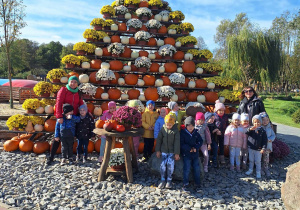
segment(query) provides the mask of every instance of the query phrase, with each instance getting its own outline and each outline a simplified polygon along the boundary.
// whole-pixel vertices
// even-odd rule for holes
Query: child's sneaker
[[[218,167],[218,165],[216,161],[213,162],[213,167],[216,168]]]
[[[61,166],[65,165],[67,161],[64,157],[61,161]]]
[[[79,162],[80,158],[77,154],[76,158],[76,162]]]
[[[51,165],[53,163],[53,159],[49,157],[49,158],[46,163],[47,165]]]
[[[242,171],[240,170],[240,166],[236,166],[237,173],[238,172]]]
[[[163,189],[164,188],[166,183],[164,182],[166,181],[161,181],[158,186],[159,189]]]
[[[232,164],[230,167],[230,171],[234,171],[234,166]]]
[[[208,170],[208,166],[204,166],[204,172],[206,172],[207,174]]]
[[[167,189],[171,189],[172,187],[172,182],[171,181],[167,181],[167,183],[165,187]]]
[[[83,163],[86,163],[86,157],[83,157]]]
[[[198,193],[202,193],[203,192],[200,186],[196,186],[195,191]]]
[[[245,164],[242,165],[243,170],[246,170],[247,169],[247,165]]]
[[[250,169],[244,174],[249,175],[251,175],[253,172],[254,171]]]
[[[72,165],[73,163],[73,158],[69,158],[69,164]]]
[[[143,157],[142,160],[142,162],[147,162],[149,158],[147,157]]]
[[[104,162],[103,161],[103,156],[99,156],[98,161],[100,163]]]
[[[189,185],[187,184],[185,185],[183,185],[182,190],[184,191],[188,191],[188,189]]]
[[[271,177],[271,173],[270,173],[269,169],[265,169],[265,174],[269,179]]]
[[[261,178],[261,172],[256,172],[256,178],[259,179]]]

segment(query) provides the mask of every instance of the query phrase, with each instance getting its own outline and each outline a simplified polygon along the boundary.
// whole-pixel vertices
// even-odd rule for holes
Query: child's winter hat
[[[165,110],[167,116],[168,112],[168,109],[164,107],[159,110]]]
[[[68,83],[72,80],[78,81],[77,82],[79,85],[80,83],[78,77],[74,76],[71,76],[70,78],[69,76]]]
[[[176,118],[174,114],[173,113],[169,113],[168,116],[167,114],[164,120],[165,120],[165,123],[169,123],[173,125],[175,124],[176,120]]]
[[[177,103],[173,101],[172,102],[168,102],[168,108],[172,110],[173,110],[174,107]]]
[[[191,125],[195,126],[195,119],[191,116],[190,116],[186,118],[184,122],[185,127],[189,126],[187,125]]]
[[[152,104],[154,106],[155,106],[155,102],[153,100],[149,100],[146,102],[146,106],[149,106],[147,105]]]
[[[252,122],[253,123],[254,123],[254,119],[258,119],[262,125],[262,119],[260,115],[255,115],[254,117],[253,115]]]
[[[269,117],[267,113],[265,112],[263,112],[259,114],[262,118]]]
[[[215,103],[215,107],[214,111],[216,112],[221,109],[225,110],[225,107],[223,103],[222,103],[218,100],[216,100]]]
[[[108,104],[108,109],[110,109],[112,107],[116,107],[116,103],[114,101],[110,101]]]
[[[246,113],[242,113],[241,116],[241,121],[245,121],[245,120],[249,121],[249,115]]]
[[[205,119],[206,123],[213,115],[214,117],[214,113],[208,112],[206,112],[205,115]]]
[[[63,104],[63,114],[65,114],[74,110],[73,106],[69,104]]]
[[[88,109],[86,104],[84,104],[80,106],[79,109],[79,110],[84,109],[87,113]]]
[[[195,118],[196,122],[198,120],[204,120],[205,122],[205,117],[203,113],[201,112],[197,112]]]
[[[241,117],[238,113],[234,113],[232,117],[232,120],[237,120],[235,119],[240,120],[241,118]]]

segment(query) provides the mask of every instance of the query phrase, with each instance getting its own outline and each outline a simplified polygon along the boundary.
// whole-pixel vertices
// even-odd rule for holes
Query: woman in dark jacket
[[[252,87],[249,86],[244,88],[240,96],[240,97],[242,100],[237,111],[239,114],[243,113],[247,113],[249,116],[249,122],[252,126],[252,117],[262,112],[265,112],[265,108],[263,103],[259,97],[258,99],[258,96],[256,92]]]

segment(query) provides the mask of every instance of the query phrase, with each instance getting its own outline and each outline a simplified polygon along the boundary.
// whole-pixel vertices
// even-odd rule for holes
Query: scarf
[[[242,100],[243,105],[244,103],[244,108],[246,113],[249,113],[248,107],[249,103],[253,101],[254,98],[255,100],[255,95],[253,95],[248,101],[247,97],[243,97],[245,98]]]
[[[72,89],[67,83],[66,87],[69,91],[73,93],[77,93],[78,91],[78,87],[77,87],[74,89]]]

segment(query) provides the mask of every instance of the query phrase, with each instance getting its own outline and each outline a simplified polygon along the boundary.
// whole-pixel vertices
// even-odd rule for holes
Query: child
[[[247,167],[248,153],[247,140],[248,136],[246,134],[245,148],[242,148],[241,151],[241,155],[242,167],[245,171]],[[249,123],[249,115],[246,113],[242,113],[241,116],[241,125],[242,125],[244,129],[244,134],[250,126]]]
[[[206,123],[205,122],[205,118],[203,113],[201,112],[197,112],[195,118],[196,123],[196,127],[195,127],[200,135],[203,141],[203,143],[201,147],[201,150],[203,154],[204,158],[204,164],[203,162],[204,168],[204,172],[208,172],[208,163],[209,157],[208,150],[211,150],[211,138],[210,131]]]
[[[262,152],[263,154],[266,149],[268,140],[266,132],[262,127],[262,120],[260,115],[254,115],[252,119],[253,126],[247,130],[246,134],[248,135],[248,142],[247,140],[249,155],[249,169],[246,173],[246,175],[249,175],[253,173],[254,162],[255,162],[256,168],[256,176],[258,179],[261,178],[261,160]]]
[[[158,188],[164,188],[164,186],[168,189],[172,188],[172,175],[174,170],[174,166],[175,164],[174,159],[179,161],[180,157],[179,158],[180,150],[180,134],[175,124],[176,118],[173,114],[170,114],[165,117],[165,123],[159,133],[156,140],[156,147],[155,147],[157,159],[158,158],[162,157],[162,162],[160,168],[161,177],[161,181],[159,185],[158,184]]]
[[[78,162],[80,158],[80,154],[82,153],[82,146],[83,148],[83,163],[85,163],[87,158],[88,149],[89,139],[94,135],[93,132],[95,125],[94,121],[88,112],[88,109],[86,104],[84,104],[79,107],[80,118],[80,122],[76,124],[76,136],[78,140],[76,162]]]
[[[230,146],[230,170],[233,171],[234,169],[234,160],[236,163],[236,168],[239,173],[240,171],[240,156],[241,148],[245,148],[246,146],[245,142],[246,140],[246,136],[244,130],[244,129],[240,124],[240,116],[238,113],[234,113],[232,117],[232,122],[227,128],[225,131],[224,140],[224,145],[226,145],[226,147]]]
[[[73,146],[75,134],[75,129],[76,123],[79,123],[81,117],[73,115],[73,106],[69,104],[64,104],[63,107],[63,123],[56,122],[55,133],[55,141],[57,141],[61,140],[62,149],[62,156],[61,165],[64,165],[66,162],[68,158],[71,165],[73,161]]]
[[[114,101],[110,101],[108,104],[108,110],[104,111],[103,115],[99,118],[104,121],[112,119],[113,114],[116,110],[116,103]],[[101,138],[101,140],[100,153],[98,161],[101,163],[102,163],[104,154],[104,151],[106,143],[106,136],[102,135]]]
[[[276,136],[274,132],[271,124],[270,121],[269,117],[266,112],[265,112],[260,113],[260,114],[262,118],[262,126],[265,130],[267,135],[268,142],[267,144],[267,148],[265,152],[264,152],[262,156],[263,164],[263,170],[268,178],[269,177],[271,176],[271,175],[269,171],[269,155],[272,151],[272,142],[275,140]]]
[[[180,131],[182,123],[182,119],[186,114],[186,112],[184,111],[179,110],[179,107],[177,103],[172,101],[173,102],[169,102],[168,104],[168,108],[172,111],[169,111],[173,113],[176,115],[177,120],[176,120],[178,124],[177,127],[178,125],[178,130]]]
[[[148,160],[152,153],[152,151],[154,144],[154,127],[156,120],[158,117],[158,113],[155,111],[153,111],[155,106],[155,105],[154,101],[150,100],[146,102],[146,107],[147,107],[146,111],[142,114],[142,125],[145,130],[144,133],[143,138],[144,136],[144,152],[143,150],[144,155],[143,160],[144,162]]]
[[[218,151],[218,135],[222,135],[221,134],[220,130],[216,127],[215,122],[215,118],[214,113],[206,112],[205,115],[205,123],[206,123],[208,128],[209,128],[211,139],[211,150],[213,154],[213,160],[212,158],[213,165],[215,168],[218,167],[217,161]]]
[[[221,164],[225,164],[224,153],[224,134],[226,129],[229,124],[228,120],[228,116],[225,113],[225,108],[224,104],[217,100],[215,104],[215,110],[214,108],[215,114],[215,123],[217,127],[221,132],[221,135],[218,136],[219,151],[220,155],[220,160]]]
[[[167,108],[161,108],[160,110],[160,114],[158,118],[155,123],[154,130],[154,137],[156,140],[161,129],[165,123],[165,118],[164,120],[165,116],[169,113],[168,112]]]
[[[191,166],[192,165],[194,173],[194,178],[196,186],[196,191],[200,191],[200,185],[201,179],[200,175],[199,154],[199,149],[202,145],[203,141],[200,135],[195,128],[195,119],[190,116],[185,119],[185,129],[180,132],[180,141],[181,153],[183,157],[184,166],[183,167],[183,190],[187,190],[189,182],[189,174]]]

